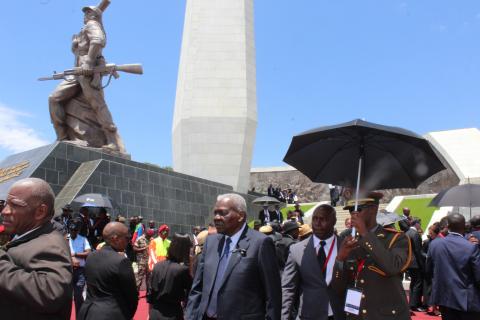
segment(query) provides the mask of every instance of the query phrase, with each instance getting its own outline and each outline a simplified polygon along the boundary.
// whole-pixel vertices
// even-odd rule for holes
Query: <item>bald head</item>
[[[128,231],[127,226],[119,222],[109,222],[104,228],[103,233],[103,237],[108,244],[114,249],[119,252],[124,252],[129,242]]]
[[[455,214],[448,215],[447,218],[448,224],[448,228],[450,232],[454,232],[462,234],[464,234],[465,230],[465,217],[462,215],[458,213],[453,213]]]
[[[129,235],[128,234],[128,228],[123,224],[119,222],[110,222],[104,227],[103,232],[103,237],[107,242],[114,237],[123,236]]]
[[[20,235],[42,225],[51,220],[54,212],[54,202],[55,196],[50,186],[44,180],[36,178],[28,178],[17,181],[13,184],[8,192],[5,206],[2,211],[3,223],[7,234],[15,234]]]
[[[48,207],[48,212],[50,219],[54,214],[54,207],[55,195],[52,189],[49,184],[45,181],[41,179],[37,178],[25,178],[27,179],[22,179],[14,183],[10,189],[11,190],[15,188],[20,188],[25,190],[27,197],[25,200],[29,205],[35,208],[43,204]]]

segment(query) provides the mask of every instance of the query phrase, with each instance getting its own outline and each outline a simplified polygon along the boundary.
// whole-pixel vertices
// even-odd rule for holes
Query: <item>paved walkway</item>
[[[141,296],[137,310],[136,314],[135,315],[134,320],[147,320],[148,318],[148,304],[144,296],[146,292],[141,292],[140,296]],[[413,315],[412,320],[437,320],[441,319],[440,317],[436,317],[427,315],[423,313],[416,312],[414,317]],[[72,315],[71,320],[75,320],[75,316],[73,315],[74,311],[73,312],[74,308],[72,305]]]

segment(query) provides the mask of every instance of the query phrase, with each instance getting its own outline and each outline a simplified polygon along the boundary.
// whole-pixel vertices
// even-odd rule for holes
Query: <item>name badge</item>
[[[349,313],[356,315],[359,315],[361,299],[362,299],[362,291],[358,289],[354,288],[349,288],[347,291],[345,307],[344,310]]]

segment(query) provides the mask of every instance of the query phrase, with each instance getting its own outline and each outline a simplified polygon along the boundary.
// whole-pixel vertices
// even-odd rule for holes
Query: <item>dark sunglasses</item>
[[[349,212],[351,213],[355,211],[360,212],[363,210],[373,206],[375,206],[371,204],[367,204],[365,205],[361,205],[357,206],[357,210],[356,211],[354,207],[349,208]]]

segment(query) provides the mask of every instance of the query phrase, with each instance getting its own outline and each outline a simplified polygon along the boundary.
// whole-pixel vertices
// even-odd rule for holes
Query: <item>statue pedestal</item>
[[[165,223],[169,225],[173,232],[190,232],[195,225],[206,226],[212,219],[212,209],[219,194],[232,192],[231,186],[163,169],[158,166],[138,162],[91,148],[86,148],[63,142],[57,142],[49,145],[12,155],[0,162],[0,199],[5,199],[9,188],[17,180],[28,177],[37,177],[46,180],[52,187],[56,195],[55,212],[59,215],[63,206],[81,194],[90,193],[100,193],[110,196],[116,204],[115,210],[108,210],[114,218],[119,213],[127,217],[142,215],[145,221],[153,220],[160,224]],[[257,195],[243,195],[249,205]],[[252,218],[256,215],[255,208],[249,206],[249,213]],[[76,209],[82,204],[76,204]]]

